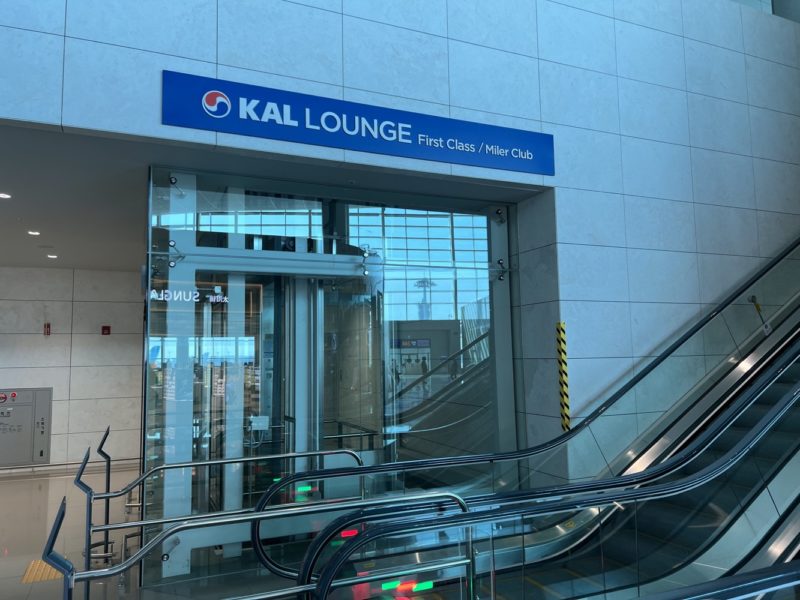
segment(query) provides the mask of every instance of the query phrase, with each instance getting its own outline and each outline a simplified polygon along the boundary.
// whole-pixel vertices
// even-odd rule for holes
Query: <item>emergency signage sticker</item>
[[[410,112],[163,70],[162,123],[175,126],[426,160],[554,176],[554,144],[552,135]]]

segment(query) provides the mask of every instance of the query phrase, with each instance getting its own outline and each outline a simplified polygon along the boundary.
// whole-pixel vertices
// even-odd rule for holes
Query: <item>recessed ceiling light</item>
[[[26,233],[31,236],[39,236],[41,232],[37,231],[30,230]]]
[[[49,254],[48,253],[47,258],[52,259],[57,259],[58,257],[57,255]]]
[[[10,199],[11,197],[11,195],[7,193],[0,193],[0,199]]]

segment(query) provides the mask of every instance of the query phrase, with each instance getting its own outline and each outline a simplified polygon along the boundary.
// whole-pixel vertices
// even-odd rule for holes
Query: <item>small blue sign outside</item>
[[[163,71],[162,122],[169,125],[411,158],[554,176],[554,147],[552,135],[409,112],[169,71]]]

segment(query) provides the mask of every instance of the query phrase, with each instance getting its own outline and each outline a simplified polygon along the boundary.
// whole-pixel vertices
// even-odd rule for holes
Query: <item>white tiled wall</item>
[[[57,269],[0,268],[0,280],[4,281],[0,294],[0,388],[29,387],[53,387],[51,462],[55,464],[80,461],[87,447],[96,448],[106,427],[112,427],[107,448],[114,459],[138,458],[141,426],[141,391],[143,298],[139,291],[139,273]],[[43,336],[44,322],[51,323],[51,336]],[[111,326],[111,336],[100,335],[102,325]]]
[[[516,266],[517,374],[523,382],[517,412],[531,418],[520,430],[541,438],[559,432],[554,390],[530,386],[553,381],[553,327],[563,317],[580,353],[571,363],[574,416],[584,415],[593,402],[664,345],[664,341],[800,232],[800,24],[769,15],[769,0],[386,0],[174,0],[168,3],[88,0],[41,0],[33,11],[23,0],[1,0],[0,5],[0,48],[5,49],[1,72],[9,90],[0,106],[1,119],[315,157],[339,161],[548,186],[555,189],[518,206],[520,227],[511,262]],[[388,157],[164,126],[160,122],[160,71],[166,68],[431,114],[553,133],[557,175],[549,177]],[[83,347],[82,337],[97,329],[93,314],[75,303],[71,358],[91,363],[99,354],[116,363],[133,360],[126,341],[105,349]],[[29,277],[30,299],[71,302],[52,282]],[[93,400],[91,365],[74,366],[72,389]],[[41,355],[54,364],[62,360],[63,351],[54,345]],[[21,335],[18,324],[0,318],[9,335]],[[119,398],[131,397],[121,373]]]

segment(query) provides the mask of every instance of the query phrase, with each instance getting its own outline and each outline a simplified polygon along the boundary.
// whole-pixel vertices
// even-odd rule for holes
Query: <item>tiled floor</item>
[[[62,579],[26,584],[22,583],[23,574],[31,562],[40,558],[62,498],[67,497],[67,513],[57,541],[56,550],[71,560],[78,570],[83,570],[83,555],[85,512],[85,496],[73,483],[74,471],[54,474],[0,475],[0,594],[1,600],[60,600],[64,585]],[[213,554],[208,567],[209,577],[171,583],[159,587],[140,590],[137,585],[138,570],[133,568],[122,581],[116,577],[94,582],[91,589],[91,600],[164,600],[172,598],[186,598],[213,600],[258,593],[267,589],[292,585],[284,581],[274,582],[273,578],[244,559],[244,564],[228,561],[213,561]],[[116,522],[134,519],[134,515],[126,516],[124,509],[125,497],[111,501],[111,521]],[[135,470],[120,470],[112,474],[112,489],[119,489],[138,475]],[[87,484],[99,491],[103,489],[105,476],[101,473],[89,473],[84,478]],[[95,504],[95,523],[99,522],[103,507],[99,502]],[[83,584],[78,584],[74,591],[74,599],[83,598]],[[116,537],[118,551],[121,534]]]
[[[84,537],[85,497],[73,484],[74,473],[60,472],[55,474],[34,473],[26,475],[0,476],[0,568],[0,598],[7,600],[53,600],[61,598],[63,582],[59,580],[25,584],[21,582],[23,574],[32,561],[41,558],[42,551],[62,498],[67,496],[67,514],[55,549],[78,566],[83,566],[82,550]],[[124,470],[113,474],[111,486],[115,489],[137,476],[136,471]],[[104,476],[99,473],[90,473],[85,476],[85,481],[94,488],[100,490],[104,484]],[[112,520],[124,520],[124,498],[112,503]],[[110,588],[109,583],[105,583],[92,594],[93,598],[113,597],[101,592],[101,588]],[[95,510],[102,511],[102,505],[98,504]]]

